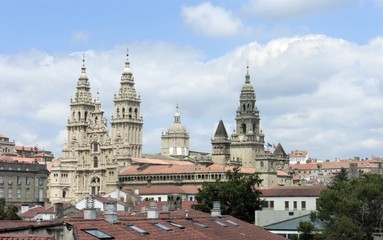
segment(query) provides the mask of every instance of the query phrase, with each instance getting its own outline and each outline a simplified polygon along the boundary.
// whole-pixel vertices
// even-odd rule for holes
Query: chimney
[[[155,219],[159,217],[159,212],[157,208],[157,203],[152,201],[150,203],[149,209],[147,211],[147,218],[150,219]]]
[[[109,199],[108,198],[108,202],[104,203],[104,220],[108,222],[113,224],[115,223],[119,223],[117,211],[117,204],[115,200]]]
[[[96,210],[94,206],[94,200],[93,196],[88,196],[86,199],[86,208],[84,208],[84,219],[85,219],[89,220],[96,219]]]
[[[24,213],[28,211],[29,209],[29,204],[25,204],[25,203],[21,205],[21,213]]]
[[[140,195],[138,194],[140,194],[139,189],[134,189],[134,194]]]
[[[54,204],[54,208],[55,218],[57,219],[61,219],[64,215],[64,208],[63,203],[56,203]]]
[[[213,201],[213,209],[211,211],[211,216],[221,216],[221,212],[220,201]]]

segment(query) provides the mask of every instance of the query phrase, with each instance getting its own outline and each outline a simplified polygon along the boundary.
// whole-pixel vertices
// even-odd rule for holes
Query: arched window
[[[81,120],[81,114],[79,110],[78,115],[78,120]]]
[[[96,157],[94,157],[93,162],[93,166],[94,168],[98,168],[98,158]]]
[[[94,152],[98,152],[99,150],[99,143],[96,142],[92,144],[92,151]]]
[[[62,193],[62,198],[65,198],[66,196],[66,191],[64,189]]]
[[[246,124],[244,123],[243,122],[241,126],[242,128],[242,132],[245,133],[246,133]]]
[[[138,110],[136,109],[134,109],[134,118],[137,118],[138,116]]]
[[[89,112],[85,111],[85,121],[87,121],[87,117],[88,113]]]

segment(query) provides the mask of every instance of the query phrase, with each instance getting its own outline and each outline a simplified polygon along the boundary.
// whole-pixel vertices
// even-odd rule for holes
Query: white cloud
[[[83,31],[76,31],[78,32],[74,32],[71,38],[71,43],[74,44],[80,43],[84,43],[88,42],[89,38],[90,38],[89,34]]]
[[[241,20],[235,16],[230,12],[221,7],[214,6],[209,2],[205,3],[202,3],[196,6],[188,6],[182,8],[182,15],[187,26],[189,26],[195,33],[210,37],[229,37],[234,36],[244,29]]]
[[[166,130],[172,123],[176,104],[180,106],[181,120],[190,133],[191,150],[211,152],[210,138],[214,135],[216,123],[222,118],[230,135],[235,127],[235,112],[238,106],[240,90],[245,80],[246,64],[249,59],[251,80],[256,92],[257,102],[261,117],[261,126],[269,143],[281,143],[287,152],[297,149],[307,149],[311,156],[323,159],[341,157],[383,155],[382,139],[383,100],[382,67],[383,41],[376,39],[362,46],[342,40],[319,35],[310,35],[290,38],[276,39],[264,45],[253,42],[233,50],[218,58],[206,62],[202,52],[189,48],[154,42],[143,42],[130,45],[130,60],[137,91],[141,96],[141,112],[144,118],[143,139],[145,153],[159,153],[161,132]],[[17,144],[42,146],[48,150],[53,150],[58,158],[65,140],[70,98],[74,96],[82,62],[82,53],[70,53],[66,55],[50,55],[36,50],[7,56],[0,56],[0,75],[4,81],[0,81],[0,90],[2,98],[7,104],[0,105],[0,133],[16,140]],[[99,90],[102,107],[109,122],[113,106],[113,96],[118,90],[125,59],[126,46],[118,46],[108,51],[87,51],[85,62],[93,96]]]
[[[243,7],[245,12],[254,15],[271,19],[281,20],[286,19],[293,18],[297,18],[314,14],[324,12],[330,11],[346,5],[347,1],[343,0],[309,0],[311,1],[303,0],[249,0]]]

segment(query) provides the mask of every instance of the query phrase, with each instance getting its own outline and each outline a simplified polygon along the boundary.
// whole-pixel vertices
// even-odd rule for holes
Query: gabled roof
[[[46,208],[42,206],[38,205],[34,207],[32,207],[27,211],[18,215],[21,218],[33,218],[39,214],[54,214],[55,212],[54,206],[51,206],[47,208]],[[63,208],[63,210],[70,209],[68,208],[75,207],[69,203],[64,203]]]
[[[262,194],[261,197],[318,197],[322,191],[327,187],[324,186],[276,186],[265,189],[261,189]]]
[[[74,227],[75,239],[88,240],[98,239],[83,231],[87,229],[96,229],[104,233],[109,235],[115,239],[206,239],[215,240],[222,239],[234,239],[238,240],[243,239],[281,240],[285,238],[269,232],[253,224],[247,223],[230,216],[214,217],[207,213],[200,212],[192,209],[186,212],[183,210],[171,211],[159,218],[153,219],[148,219],[143,217],[130,215],[119,216],[119,223],[112,224],[104,220],[99,219],[93,220],[74,220],[68,219],[67,225]],[[128,226],[132,225],[137,228],[142,229],[141,233]],[[154,223],[158,223],[167,228],[168,230],[154,225]],[[170,222],[177,224],[173,226]],[[219,225],[220,223],[226,226]]]

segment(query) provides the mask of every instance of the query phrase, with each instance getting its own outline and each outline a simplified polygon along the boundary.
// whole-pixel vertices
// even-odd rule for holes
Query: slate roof
[[[306,214],[308,215],[305,215],[290,219],[275,223],[264,226],[264,228],[268,230],[272,230],[276,231],[278,230],[293,231],[295,230],[296,231],[298,227],[300,222],[303,221],[307,222],[311,222],[310,215],[311,214]],[[322,227],[322,225],[318,222],[314,222],[314,225],[316,229],[321,229]]]
[[[220,120],[215,133],[214,138],[215,139],[226,139],[224,140],[228,139],[228,135],[223,122],[224,121]]]
[[[119,218],[119,223],[112,224],[102,219],[90,220],[70,220],[66,223],[73,227],[77,239],[86,240],[98,239],[85,232],[86,229],[97,229],[109,235],[115,239],[184,239],[208,239],[212,240],[217,239],[236,239],[234,240],[244,239],[281,240],[285,238],[271,233],[253,224],[247,223],[230,216],[222,216],[225,218],[213,217],[209,214],[193,210],[189,210],[187,218],[184,210],[178,210],[169,213],[168,217],[163,217],[156,219],[149,219],[142,217],[127,215]],[[128,224],[138,227],[144,231],[144,233],[140,233],[129,227]],[[157,227],[152,223],[159,223],[167,227],[169,231]],[[178,227],[170,224],[169,221],[178,224]],[[216,221],[224,224],[225,226],[219,225]]]

